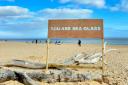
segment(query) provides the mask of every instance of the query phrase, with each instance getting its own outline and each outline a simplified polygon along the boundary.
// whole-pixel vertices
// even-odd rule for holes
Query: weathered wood
[[[22,60],[13,60],[9,62],[4,62],[0,65],[2,66],[11,67],[15,66],[13,67],[21,67],[31,69],[45,69],[46,68],[46,64],[36,63]],[[101,66],[97,66],[93,65],[95,66],[81,65],[82,66],[78,65],[80,66],[76,65],[69,65],[59,64],[55,64],[49,63],[48,67],[51,68],[59,68],[57,69],[62,68],[85,68],[89,69],[87,68],[94,69],[102,69],[102,67]]]
[[[90,53],[92,54],[87,54],[83,52],[81,53],[80,53],[68,59],[63,63],[66,64],[70,64],[68,65],[72,64],[76,64],[74,63],[81,64],[94,64],[103,59],[102,56],[102,52],[94,53],[95,54]],[[104,54],[105,54],[112,51],[116,51],[118,49],[110,49],[106,50],[105,47],[106,49],[106,44],[108,43],[104,43],[103,47],[104,49],[103,48]],[[107,64],[105,62],[105,61],[103,63]]]
[[[60,68],[58,67],[62,68],[60,67],[67,68],[80,68],[93,69],[102,69],[102,66],[98,66],[94,65],[93,66],[83,65],[72,65],[74,64],[70,65],[58,64],[49,64],[49,67],[56,67]]]
[[[0,69],[0,83],[11,80],[14,80],[24,84],[25,85],[39,85],[39,81],[42,81],[47,83],[60,82],[75,82],[89,80],[95,80],[99,78],[100,80],[101,78],[102,77],[96,74],[96,76],[93,75],[89,73],[80,74],[72,72],[73,71],[65,69],[59,70],[50,70],[48,74],[47,74],[44,72],[38,73],[40,72],[28,73],[24,73],[15,71],[7,70]]]
[[[16,78],[16,76],[14,72],[10,70],[8,70],[0,69],[0,83],[11,80],[15,80]]]
[[[24,84],[25,85],[39,85],[39,82],[38,82],[34,80],[25,73],[15,72],[16,78],[17,81]]]
[[[26,68],[35,69],[41,69],[46,67],[46,65],[45,64],[35,63],[27,61],[21,60],[12,60],[8,62],[4,62],[0,63],[0,66],[12,67],[13,66]]]
[[[77,62],[80,64],[94,64],[101,60],[102,60],[102,53],[98,52],[100,53],[96,53],[92,55],[80,56],[78,55],[86,55],[83,53],[80,54],[75,56],[73,60],[74,60],[74,63]],[[105,54],[112,51],[116,51],[118,49],[109,49],[105,51],[104,54]],[[105,61],[104,62],[105,64]]]

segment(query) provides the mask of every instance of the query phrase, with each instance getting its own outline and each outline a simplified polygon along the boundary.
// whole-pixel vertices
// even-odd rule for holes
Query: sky
[[[47,38],[48,22],[49,19],[103,19],[104,21],[104,32],[105,38],[128,38],[128,0],[0,0],[0,39],[15,39],[36,38]]]

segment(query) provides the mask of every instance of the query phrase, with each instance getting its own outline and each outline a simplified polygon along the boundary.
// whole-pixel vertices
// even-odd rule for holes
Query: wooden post
[[[46,63],[46,73],[48,70],[48,63],[49,51],[49,39],[47,39],[47,50]]]
[[[102,39],[102,74],[104,75],[105,66],[104,63],[104,55],[105,57],[104,52],[104,36]]]

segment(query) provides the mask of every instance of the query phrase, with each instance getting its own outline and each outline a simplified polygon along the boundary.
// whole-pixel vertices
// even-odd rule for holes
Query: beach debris
[[[20,72],[16,72],[15,70],[16,79],[14,80],[18,80],[17,81],[24,84],[25,85],[40,85],[40,83],[39,82],[34,80],[30,77],[28,75],[26,72],[22,73]]]
[[[101,60],[102,60],[102,53],[101,52],[92,54],[86,54],[85,52],[81,52],[83,53],[80,53],[66,60],[65,60],[64,64],[78,64],[76,65],[81,64],[94,64]],[[118,49],[110,49],[106,50],[106,46],[107,42],[105,42],[104,47],[104,54],[105,54],[112,51],[116,51]],[[107,64],[105,61],[103,62],[106,64]]]
[[[0,65],[1,68],[12,67],[17,67],[31,69],[46,69],[46,64],[41,63],[33,62],[22,60],[10,60],[12,61],[5,62],[1,62]],[[58,69],[58,70],[66,68],[85,68],[98,69],[102,69],[102,67],[100,66],[91,66],[83,65],[79,66],[73,65],[69,65],[59,64],[49,63],[48,68],[53,69]]]
[[[13,70],[0,69],[0,83],[1,83],[11,80],[17,81],[25,85],[40,85],[41,80],[42,81],[46,83],[61,82],[79,82],[89,80],[101,79],[102,78],[100,74],[98,76],[96,73],[94,77],[94,74],[86,73],[76,73],[71,70],[67,69],[55,70],[51,69],[53,70],[49,70],[49,73],[46,73],[42,71],[43,72],[33,72],[29,73],[23,72],[11,71]]]
[[[18,60],[14,60],[16,59],[6,62],[2,62],[1,61],[0,66],[13,67],[11,66],[20,67],[33,69],[39,69],[46,68],[46,65],[44,64],[31,62],[30,61]]]
[[[16,78],[15,73],[12,71],[8,70],[0,69],[0,83],[11,80],[15,80]]]

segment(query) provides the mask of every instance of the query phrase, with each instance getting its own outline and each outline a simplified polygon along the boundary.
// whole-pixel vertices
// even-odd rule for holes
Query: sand
[[[36,44],[20,42],[0,42],[0,62],[3,62],[8,61],[12,59],[17,59],[30,61],[34,62],[38,62],[45,63],[47,51],[46,46],[48,45],[44,44]],[[107,49],[111,48],[118,49],[117,51],[113,51],[105,55],[105,60],[107,63],[105,70],[105,74],[110,76],[106,78],[106,82],[110,84],[111,85],[128,85],[128,46],[118,45],[107,45]],[[101,45],[95,45],[85,44],[80,47],[76,44],[64,44],[60,45],[50,44],[49,47],[49,63],[55,63],[59,64],[64,62],[64,60],[75,55],[79,53],[84,52],[88,54],[92,53],[101,52]],[[86,82],[68,83],[60,83],[50,84],[51,85],[109,85],[104,83],[102,84],[98,83],[100,82],[94,81],[86,81]],[[4,85],[23,85],[15,81],[9,81],[4,83],[6,84]],[[11,69],[21,71],[32,71],[34,70],[29,70],[18,68],[8,68]],[[84,72],[87,70],[85,69],[78,69],[79,72]],[[40,84],[45,85],[49,85],[49,84],[43,83],[43,82]],[[100,63],[99,61],[97,65],[101,65],[101,61]],[[114,82],[118,83],[119,84],[114,84]],[[41,71],[43,70],[39,70],[37,71]],[[94,72],[97,70],[93,70]],[[119,82],[119,83],[117,82],[118,80]],[[122,83],[123,82],[125,83]]]

